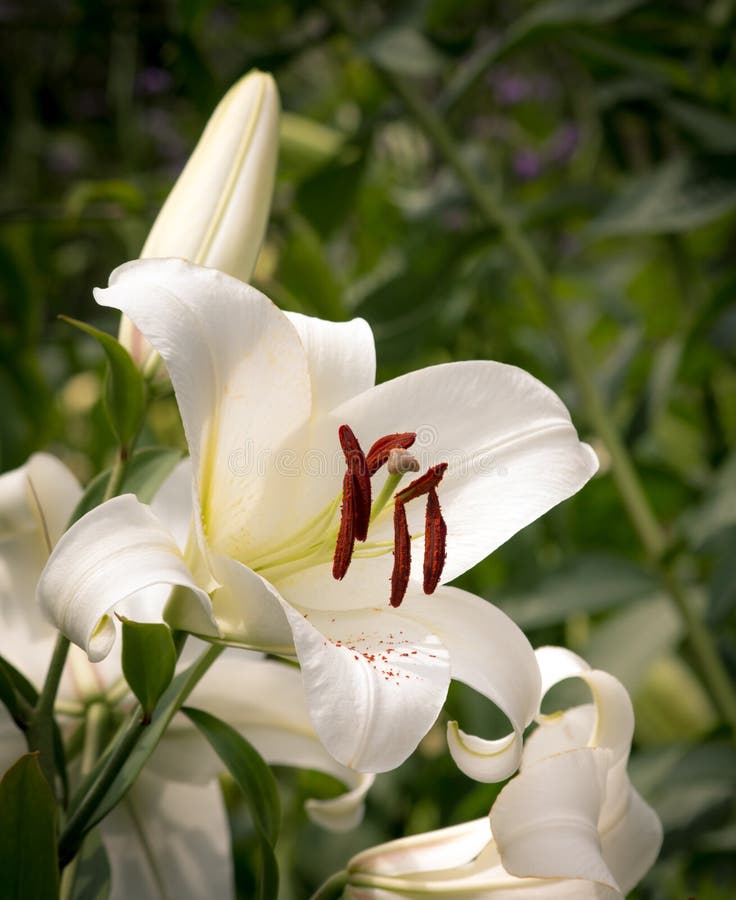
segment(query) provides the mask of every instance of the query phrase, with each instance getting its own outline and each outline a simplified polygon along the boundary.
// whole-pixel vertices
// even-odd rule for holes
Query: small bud
[[[245,281],[251,279],[268,221],[277,163],[280,106],[277,88],[271,75],[253,70],[230,89],[216,108],[191,156],[164,204],[141,251],[141,258],[180,257],[201,265],[212,267]],[[151,352],[150,346],[127,318],[123,317],[118,338],[139,365],[143,365]]]
[[[387,464],[387,471],[393,475],[419,471],[420,465],[416,457],[407,450],[402,448],[392,448],[389,453]]]

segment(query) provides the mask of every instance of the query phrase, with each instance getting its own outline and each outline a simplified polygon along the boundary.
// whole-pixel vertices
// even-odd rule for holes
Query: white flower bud
[[[141,258],[181,257],[198,264],[216,268],[244,281],[250,281],[267,226],[274,184],[278,151],[280,102],[275,82],[269,74],[252,71],[235,84],[222,99],[210,119],[196,147],[159,213],[141,252]],[[144,363],[151,349],[129,320],[123,317],[118,338],[139,364]]]

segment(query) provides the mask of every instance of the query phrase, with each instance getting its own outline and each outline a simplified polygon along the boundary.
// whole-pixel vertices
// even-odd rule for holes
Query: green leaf
[[[718,153],[731,153],[736,151],[736,122],[733,117],[716,110],[678,99],[666,99],[663,104],[665,109],[678,124],[700,142],[704,149]]]
[[[736,209],[736,179],[724,169],[720,170],[716,162],[699,164],[680,159],[665,164],[644,175],[631,179],[621,192],[587,228],[589,238],[674,233],[683,232],[709,224]]]
[[[667,597],[657,596],[628,606],[612,615],[594,629],[589,639],[584,646],[574,648],[592,667],[608,671],[620,680],[630,693],[634,693],[657,657],[673,652],[682,636],[683,630],[682,621]],[[595,591],[595,585],[591,585],[591,590]]]
[[[346,318],[342,302],[342,288],[326,255],[318,234],[309,222],[299,215],[293,214],[288,217],[289,234],[279,260],[278,285],[284,293],[277,301],[288,308],[302,308],[304,312],[338,320]]]
[[[145,721],[149,721],[155,705],[171,682],[174,675],[176,663],[176,652],[171,632],[168,626],[162,623],[139,623],[120,617],[122,624],[123,641],[122,656],[122,668],[127,681],[142,707]]]
[[[95,338],[101,346],[108,360],[108,371],[106,389],[106,410],[117,438],[122,445],[127,445],[139,431],[145,410],[145,387],[142,375],[125,348],[112,336],[90,325],[62,315],[63,320]]]
[[[142,503],[150,503],[161,485],[171,473],[176,465],[182,458],[182,453],[176,449],[151,447],[139,450],[134,453],[127,465],[120,493],[134,493]],[[75,509],[71,519],[72,524],[93,508],[102,502],[110,474],[109,468],[95,477],[86,488]]]
[[[19,707],[19,698],[31,707],[35,706],[38,700],[38,692],[28,679],[5,658],[0,657],[0,667],[5,678],[12,686],[15,698],[14,702],[19,714],[18,719],[14,716],[16,723],[26,725],[22,711]],[[53,723],[54,755],[56,768],[61,780],[64,797],[68,790],[68,780],[64,744],[58,724],[54,718]]]
[[[258,753],[245,738],[229,725],[206,712],[185,706],[182,710],[205,737],[218,755],[244,794],[260,836],[262,860],[262,873],[259,896],[265,900],[275,897],[278,892],[278,868],[273,849],[278,836],[280,817],[278,790],[271,770]]]
[[[4,659],[0,658],[0,701],[4,704],[12,718],[18,723],[23,721],[16,692],[11,675],[6,668]]]
[[[256,824],[264,833],[271,844],[275,843],[278,836],[280,815],[278,792],[275,780],[270,768],[247,740],[232,727],[209,713],[190,707],[183,707],[182,710],[202,733],[220,757],[230,773],[248,798]]]
[[[0,897],[4,900],[52,900],[58,899],[59,878],[56,843],[55,806],[51,791],[39,767],[37,754],[26,754],[6,772],[0,783]]]
[[[524,593],[493,599],[522,629],[539,628],[564,622],[571,616],[580,613],[593,613],[620,606],[650,595],[655,589],[655,582],[651,575],[633,563],[619,557],[591,555],[580,558],[567,568],[546,577],[537,589]]]
[[[421,33],[407,26],[400,26],[387,29],[380,32],[364,44],[364,49],[369,58],[387,69],[410,76],[421,77],[436,75],[443,70],[443,57]]]

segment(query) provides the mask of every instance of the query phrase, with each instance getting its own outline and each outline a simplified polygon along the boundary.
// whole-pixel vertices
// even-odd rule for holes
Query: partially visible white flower
[[[275,177],[278,152],[280,103],[276,84],[269,74],[254,70],[239,80],[225,95],[213,113],[196,147],[159,213],[141,252],[141,258],[181,257],[196,263],[218,269],[247,282],[252,276],[268,222]],[[150,345],[127,317],[122,316],[118,338],[140,365],[150,354]]]
[[[557,714],[538,716],[539,726],[525,745],[520,773],[501,791],[488,817],[449,828],[391,842],[360,853],[349,862],[346,895],[351,900],[418,900],[432,894],[450,900],[481,900],[621,900],[652,866],[660,848],[663,833],[658,817],[631,786],[626,770],[633,729],[633,710],[626,690],[611,674],[590,669],[585,662],[565,649],[548,647],[537,651],[545,689],[566,678],[579,677],[590,686],[595,703],[578,706]]]
[[[208,895],[226,900],[234,896],[229,828],[217,777],[222,763],[184,715],[175,717],[156,751],[127,796],[100,825],[112,872],[111,900],[160,900],[162,885],[167,896],[195,900]],[[227,721],[250,741],[269,763],[315,769],[331,775],[346,784],[349,792],[328,801],[308,800],[307,811],[315,821],[336,831],[352,827],[362,818],[363,800],[374,779],[342,767],[324,749],[309,720],[299,669],[243,651],[228,650],[205,675],[189,697],[189,703]],[[0,476],[0,654],[38,685],[45,675],[56,634],[35,603],[36,582],[52,547],[61,535],[82,492],[77,480],[59,460],[47,454],[35,454],[24,467]],[[91,664],[83,652],[73,645],[59,695],[60,701],[88,702],[101,696],[121,678],[119,653],[113,653],[99,664]],[[185,537],[191,513],[189,460],[181,463],[159,490],[152,506],[174,535]],[[24,737],[0,705],[0,774],[26,751]],[[128,598],[124,612],[141,620],[159,620],[168,591],[147,590]]]

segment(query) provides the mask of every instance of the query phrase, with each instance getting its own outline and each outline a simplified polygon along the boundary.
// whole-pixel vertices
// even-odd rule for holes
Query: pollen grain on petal
[[[443,570],[446,556],[446,546],[447,528],[442,513],[436,489],[432,488],[429,492],[426,509],[425,532],[424,564],[423,569],[423,588],[425,594],[432,594],[437,587]]]
[[[390,603],[392,607],[399,607],[405,596],[409,580],[411,565],[411,539],[404,504],[398,499],[394,507],[394,562],[391,580],[391,590]]]
[[[412,432],[395,433],[384,436],[378,439],[371,447],[366,455],[367,468],[370,476],[376,473],[389,459],[389,455],[393,449],[401,449],[405,450],[412,446],[416,439],[416,433]]]

